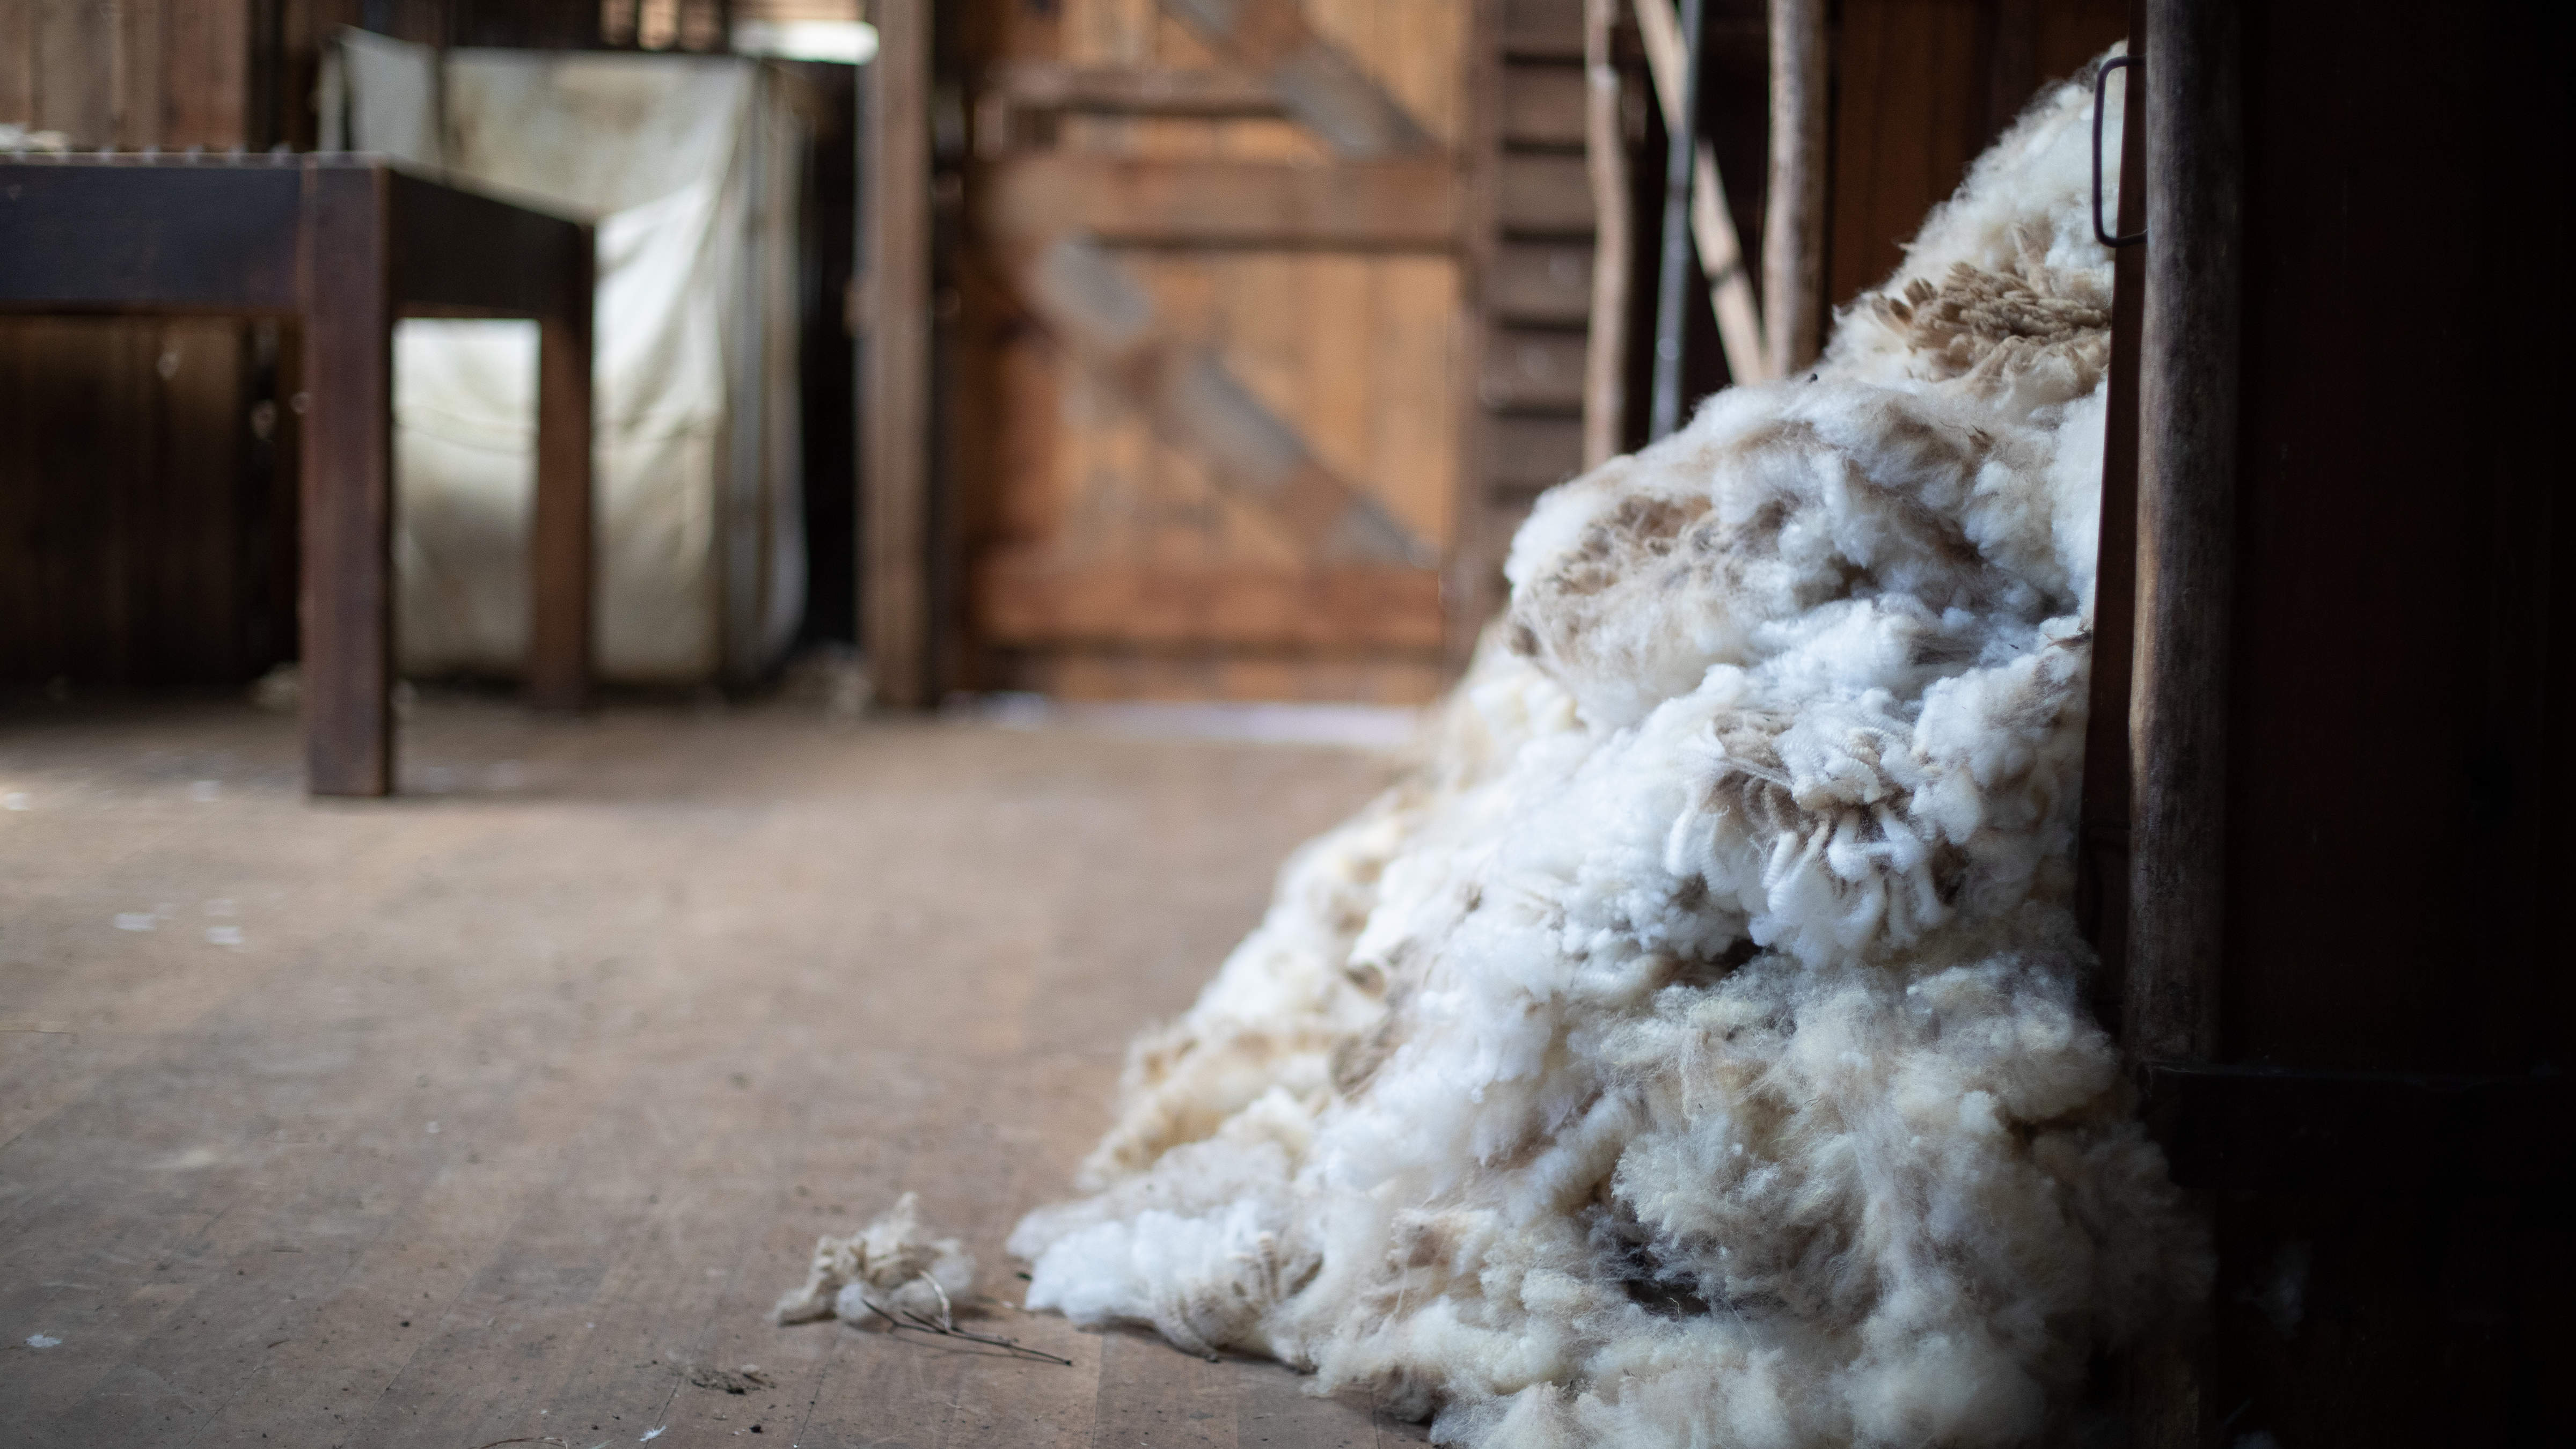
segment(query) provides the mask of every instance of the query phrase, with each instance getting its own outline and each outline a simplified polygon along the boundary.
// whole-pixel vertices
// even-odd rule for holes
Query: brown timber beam
[[[1104,243],[1130,245],[1444,252],[1455,246],[1455,182],[1449,166],[1435,162],[1389,162],[1314,166],[1211,160],[1171,160],[1038,152],[988,163],[976,191],[988,230],[998,233],[1079,232]]]
[[[1218,52],[1249,73],[1261,77],[1289,113],[1314,132],[1341,158],[1359,160],[1419,154],[1433,149],[1432,137],[1339,46],[1311,30],[1298,0],[1163,0],[1162,8],[1187,23]]]
[[[984,73],[984,93],[1023,110],[1217,119],[1278,117],[1286,113],[1280,98],[1265,81],[1229,70],[1179,70],[1127,66],[1083,65],[1021,58],[997,64]]]
[[[977,592],[987,637],[1003,647],[1058,647],[1098,642],[1158,647],[1438,649],[1443,643],[1438,575],[1425,569],[1362,566],[1273,574],[1236,569],[1193,572],[1119,565],[1067,568],[1005,554],[984,565]]]

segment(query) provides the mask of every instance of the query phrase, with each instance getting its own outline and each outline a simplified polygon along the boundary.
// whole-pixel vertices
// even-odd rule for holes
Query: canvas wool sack
[[[1848,309],[1813,375],[1713,396],[1679,434],[1547,494],[1513,545],[1510,608],[1448,706],[1428,760],[1375,804],[1292,859],[1268,914],[1185,1015],[1132,1047],[1116,1122],[1079,1174],[1080,1198],[1030,1213],[1009,1245],[1033,1267],[1029,1303],[1090,1323],[1147,1323],[1184,1348],[1258,1351],[1432,1416],[1436,1441],[1491,1446],[2012,1445],[2064,1431],[2090,1354],[2142,1334],[2206,1287],[2209,1260],[2125,1091],[2115,1048],[2084,1005],[2089,956],[2070,909],[2102,456],[2112,259],[2090,232],[2090,88],[2081,80],[2044,95],[1927,222],[1899,273]]]
[[[598,520],[597,668],[608,679],[674,684],[759,674],[790,641],[804,598],[795,285],[798,181],[805,135],[781,72],[741,58],[462,49],[446,53],[350,30],[334,46],[321,97],[328,143],[382,153],[472,184],[595,220],[599,247],[595,334]],[[516,675],[527,647],[529,510],[534,478],[535,328],[519,322],[407,320],[396,329],[397,646],[406,673]]]

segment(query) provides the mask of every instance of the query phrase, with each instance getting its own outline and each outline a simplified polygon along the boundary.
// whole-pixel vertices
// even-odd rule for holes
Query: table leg
[[[305,171],[305,285],[302,447],[302,689],[309,791],[315,795],[382,796],[392,791],[393,761],[390,704],[392,637],[392,325],[385,172],[373,167]]]
[[[532,623],[528,676],[530,702],[542,709],[574,710],[586,703],[591,671],[593,580],[593,266],[587,228],[579,254],[566,269],[578,274],[566,284],[571,314],[540,320],[540,340],[536,500],[531,552]]]

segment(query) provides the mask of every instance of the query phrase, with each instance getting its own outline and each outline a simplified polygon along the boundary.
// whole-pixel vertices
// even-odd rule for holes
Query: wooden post
[[[393,767],[391,730],[392,308],[386,171],[379,168],[306,167],[303,299],[306,414],[302,420],[302,673],[309,790],[316,795],[383,796],[391,791]]]
[[[1667,99],[1668,122],[1664,214],[1660,243],[1656,323],[1648,437],[1656,441],[1675,431],[1681,423],[1681,369],[1684,340],[1681,292],[1692,258],[1686,213],[1692,189],[1701,39],[1702,0],[1681,0],[1680,31],[1683,56],[1682,80],[1675,99]]]
[[[2144,64],[2127,72],[2118,232],[2146,231],[2146,243],[2120,255],[2115,285],[2111,412],[2105,434],[2105,484],[2084,821],[2085,864],[2107,873],[2098,883],[2105,970],[2117,980],[2120,1038],[2130,1067],[2211,1060],[2219,1051],[2218,983],[2224,946],[2226,721],[2233,554],[2237,376],[2240,96],[2234,14],[2224,0],[2135,0],[2129,48]],[[2130,1443],[2145,1449],[2195,1449],[2208,1441],[2203,1311],[2126,1354],[2117,1372]]]
[[[1590,470],[1618,453],[1625,407],[1626,315],[1629,294],[1630,210],[1629,179],[1620,116],[1620,77],[1610,55],[1610,39],[1619,0],[1586,0],[1585,35],[1586,79],[1586,151],[1595,215],[1594,257],[1584,396],[1583,466]]]
[[[2094,999],[2107,1024],[2116,1025],[2123,1006],[2128,951],[2130,798],[2129,717],[2135,610],[2138,443],[2139,337],[2143,303],[2145,248],[2133,244],[2116,252],[2103,471],[2079,850],[2085,928],[2102,961]],[[2121,160],[2115,235],[2135,235],[2144,229],[2145,135],[2142,84],[2133,68],[2111,83],[2124,100],[2122,128],[2116,139]],[[2131,54],[2142,54],[2145,34],[2141,2],[2132,0]]]
[[[1711,295],[1711,303],[1731,379],[1737,383],[1760,382],[1772,377],[1765,346],[1762,319],[1711,143],[1703,139],[1695,145],[1691,175],[1690,230]],[[1686,81],[1685,44],[1673,0],[1636,0],[1635,13],[1654,88],[1669,133],[1689,129],[1681,120],[1681,94]]]
[[[2235,500],[2241,134],[2237,18],[2225,0],[2150,0],[2154,52],[2145,65],[2147,279],[2141,328],[2136,630],[2131,703],[2131,912],[2124,1034],[2137,1061],[2208,1059],[2218,1048],[2217,984],[2224,938],[2226,731]]]
[[[2130,877],[2121,1036],[2131,1068],[2215,1059],[2220,1049],[2219,984],[2225,939],[2227,710],[2232,615],[2238,374],[2241,100],[2235,7],[2227,0],[2145,0],[2151,49],[2132,100],[2144,102],[2146,257],[2139,349],[2135,595],[2130,701]],[[2195,1449],[2209,1442],[2202,1316],[2171,1336],[2141,1345],[2124,1368],[2131,1443],[2143,1449]]]
[[[1770,160],[1763,243],[1765,343],[1770,376],[1789,377],[1815,360],[1820,348],[1823,304],[1821,279],[1827,94],[1826,47],[1823,0],[1770,0],[1771,103]]]
[[[530,701],[542,709],[577,710],[587,702],[591,669],[593,585],[593,342],[594,262],[591,229],[582,228],[582,243],[564,262],[562,313],[540,319],[537,478],[531,553],[531,629],[528,673]]]
[[[928,548],[931,331],[930,321],[929,0],[877,0],[871,8],[880,47],[868,70],[867,172],[863,195],[862,471],[860,621],[879,697],[897,708],[916,708],[930,701]]]

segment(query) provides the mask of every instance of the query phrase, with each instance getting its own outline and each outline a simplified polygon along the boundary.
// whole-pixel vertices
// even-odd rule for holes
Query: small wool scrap
[[[1132,1047],[1115,1122],[1075,1178],[1080,1197],[1031,1212],[1009,1242],[1032,1266],[1028,1304],[1087,1324],[1146,1323],[1184,1349],[1261,1352],[1432,1422],[1432,1441],[1491,1449],[1834,1449],[2068,1443],[2092,1356],[2146,1335],[2208,1290],[2208,1248],[2137,1119],[2116,1045],[2087,1010],[2091,956],[2072,909],[2108,384],[2111,255],[2093,233],[2090,74],[2043,96],[1929,220],[1895,276],[1842,312],[1834,346],[1798,378],[1718,393],[1682,431],[1543,496],[1510,549],[1511,602],[1450,702],[1422,767],[1287,863],[1269,913],[1185,1014]]]
[[[917,1194],[906,1192],[890,1210],[857,1233],[843,1237],[823,1236],[816,1244],[806,1284],[781,1298],[774,1310],[775,1322],[784,1325],[835,1317],[855,1324],[889,1313],[908,1313],[947,1324],[953,1303],[972,1289],[977,1262],[957,1238],[930,1239],[918,1220]]]

